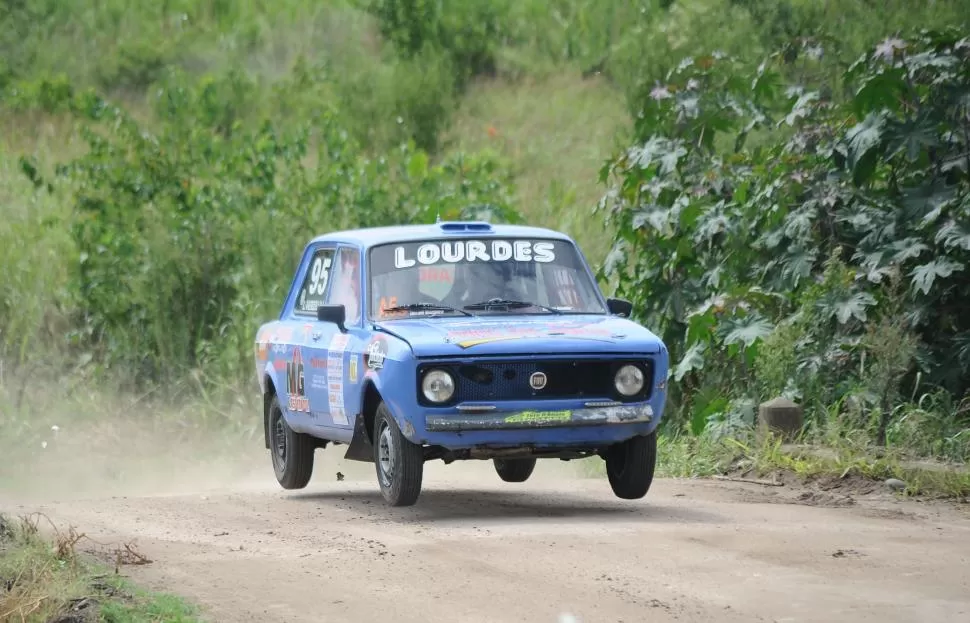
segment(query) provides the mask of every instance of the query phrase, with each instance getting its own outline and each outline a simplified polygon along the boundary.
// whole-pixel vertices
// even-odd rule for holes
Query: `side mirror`
[[[326,304],[317,306],[317,320],[323,322],[330,322],[337,325],[341,332],[347,332],[345,324],[346,318],[346,310],[344,304]]]
[[[611,314],[623,317],[630,317],[633,310],[633,306],[631,302],[622,299],[608,298],[607,301],[608,309]]]

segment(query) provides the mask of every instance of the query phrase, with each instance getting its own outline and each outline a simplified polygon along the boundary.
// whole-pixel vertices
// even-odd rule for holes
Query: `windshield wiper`
[[[410,311],[427,310],[450,311],[462,314],[473,318],[474,314],[464,310],[445,305],[426,303],[410,303],[386,308],[382,308],[381,312]]]
[[[534,307],[548,311],[555,314],[564,314],[561,310],[532,302],[497,298],[493,298],[482,302],[465,305],[463,309],[487,309],[491,307],[505,307],[509,309],[515,308]]]

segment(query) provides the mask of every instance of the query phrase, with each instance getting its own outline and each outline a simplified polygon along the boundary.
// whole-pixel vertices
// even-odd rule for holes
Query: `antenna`
[[[436,224],[441,223],[442,220],[440,216],[440,207],[436,212]]]

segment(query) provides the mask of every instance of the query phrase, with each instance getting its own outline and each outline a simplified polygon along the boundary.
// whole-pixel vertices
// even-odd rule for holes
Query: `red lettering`
[[[426,266],[419,269],[419,281],[424,282],[434,282],[451,283],[453,280],[453,272],[444,266],[438,267]]]

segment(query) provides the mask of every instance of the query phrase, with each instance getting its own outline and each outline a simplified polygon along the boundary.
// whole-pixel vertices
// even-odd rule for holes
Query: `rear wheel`
[[[314,439],[308,435],[293,431],[286,422],[277,397],[273,396],[270,404],[269,423],[270,449],[275,475],[280,485],[285,489],[301,489],[307,485],[311,477],[313,469],[315,446]]]
[[[533,472],[536,465],[537,458],[511,459],[503,459],[497,458],[493,460],[495,469],[502,480],[508,482],[523,482],[527,480]]]
[[[409,506],[415,503],[420,494],[423,476],[424,454],[422,446],[410,442],[401,432],[385,403],[381,402],[378,407],[375,418],[373,446],[376,470],[382,495],[386,502],[393,506]]]
[[[646,436],[638,436],[615,445],[605,454],[606,468],[609,481],[613,491],[617,497],[624,499],[638,499],[644,497],[650,488],[654,475],[656,460],[656,431]]]

